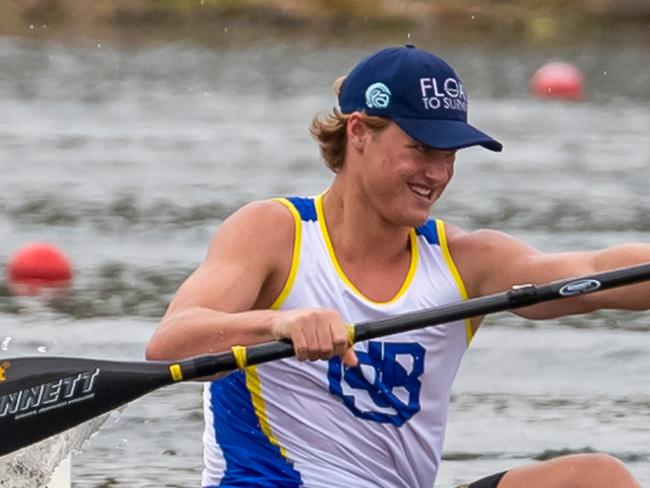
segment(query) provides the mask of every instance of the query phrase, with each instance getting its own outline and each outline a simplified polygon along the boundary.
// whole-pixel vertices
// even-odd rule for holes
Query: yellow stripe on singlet
[[[300,252],[302,233],[302,224],[300,214],[291,202],[285,198],[276,198],[272,200],[279,202],[289,209],[294,218],[294,238],[291,265],[287,279],[280,293],[271,305],[271,309],[278,310],[280,308],[290,293],[296,278],[300,257]]]
[[[443,221],[436,219],[436,226],[441,249],[444,259],[453,278],[456,284],[462,299],[467,301],[468,297],[466,288],[454,262],[448,247],[445,226]],[[465,322],[467,342],[469,344],[473,337],[474,333],[470,319],[466,319]]]
[[[286,458],[286,449],[280,445],[271,428],[266,411],[266,405],[263,397],[260,379],[255,366],[250,366],[245,371],[247,388],[251,396],[255,413],[259,421],[260,428],[268,439],[270,443],[279,448],[281,455]]]

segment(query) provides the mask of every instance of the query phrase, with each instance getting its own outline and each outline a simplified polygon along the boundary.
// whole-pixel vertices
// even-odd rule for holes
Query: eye
[[[420,153],[424,154],[428,153],[431,149],[431,148],[425,145],[416,143],[415,144],[411,144],[407,146],[407,147],[415,150]]]

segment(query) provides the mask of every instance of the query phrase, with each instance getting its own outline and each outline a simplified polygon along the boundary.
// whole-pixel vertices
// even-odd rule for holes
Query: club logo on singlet
[[[330,392],[339,397],[350,411],[358,418],[383,423],[392,423],[398,427],[402,425],[420,410],[420,396],[421,384],[420,377],[424,370],[425,348],[416,342],[397,343],[369,341],[367,351],[356,351],[359,361],[358,368],[347,368],[337,356],[329,361],[328,375]]]

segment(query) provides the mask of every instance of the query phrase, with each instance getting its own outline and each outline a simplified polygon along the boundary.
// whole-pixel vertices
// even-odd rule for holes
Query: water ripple
[[[501,451],[478,452],[452,451],[444,453],[442,459],[450,461],[500,460],[507,459],[519,460],[520,459],[531,459],[537,461],[544,461],[559,457],[573,454],[592,453],[600,452],[591,447],[587,446],[580,448],[549,449],[539,452],[517,452],[517,453]],[[609,454],[617,458],[625,463],[642,462],[646,462],[650,461],[650,451],[624,451],[622,452],[609,452]]]
[[[214,223],[223,220],[237,208],[239,204],[216,202],[210,202],[183,206],[169,199],[160,199],[147,203],[134,194],[121,194],[106,202],[77,200],[51,195],[45,195],[34,198],[26,198],[15,204],[0,201],[0,208],[4,207],[9,218],[18,223],[31,225],[62,226],[77,226],[88,224],[98,231],[114,231],[135,226],[185,228],[191,227],[204,223]]]
[[[133,316],[151,318],[159,318],[164,312],[173,294],[191,270],[186,268],[175,268],[155,269],[112,262],[104,264],[93,270],[84,272],[94,277],[90,280],[83,276],[79,278],[80,283],[66,293],[57,293],[44,299],[49,310],[77,319],[85,319],[97,317],[116,317]],[[7,285],[0,285],[0,313],[11,314],[28,314],[34,312],[33,299],[14,296]],[[43,306],[43,298],[38,303]]]

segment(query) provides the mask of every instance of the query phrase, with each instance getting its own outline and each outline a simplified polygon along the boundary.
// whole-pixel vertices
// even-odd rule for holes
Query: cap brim
[[[467,123],[459,120],[439,119],[435,120],[427,119],[415,119],[391,118],[396,124],[410,136],[422,143],[434,148],[447,150],[460,149],[479,145],[489,150],[499,152],[503,150],[503,145],[491,137]]]

